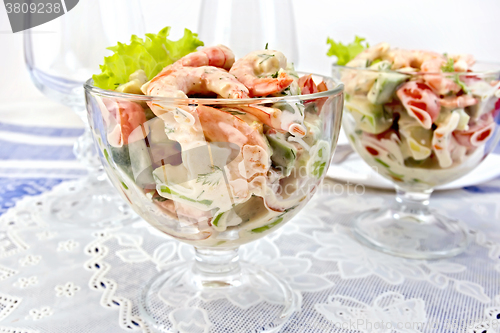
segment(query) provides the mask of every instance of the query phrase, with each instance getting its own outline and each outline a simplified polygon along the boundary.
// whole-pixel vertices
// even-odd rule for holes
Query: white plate
[[[372,187],[384,189],[394,189],[393,183],[378,174],[364,162],[358,154],[354,152],[345,160],[339,164],[332,164],[328,171],[327,176],[337,180]],[[482,183],[493,179],[500,176],[500,155],[494,154],[489,154],[481,164],[468,174],[463,177],[452,182],[436,188],[438,190],[445,190],[461,188]]]

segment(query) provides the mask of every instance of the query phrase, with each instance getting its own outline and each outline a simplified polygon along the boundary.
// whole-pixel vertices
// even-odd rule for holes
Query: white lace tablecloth
[[[349,225],[354,215],[363,210],[379,206],[394,199],[394,193],[339,184],[329,180],[300,214],[278,231],[265,238],[242,247],[240,255],[243,259],[266,267],[287,280],[301,297],[301,308],[283,328],[283,332],[500,332],[500,235],[500,180],[464,189],[434,193],[431,205],[465,221],[470,226],[473,241],[466,252],[452,259],[436,261],[407,260],[372,251],[360,245],[349,236]],[[189,246],[163,236],[138,218],[115,224],[74,225],[69,223],[44,222],[43,215],[48,202],[55,196],[69,192],[82,184],[76,178],[81,176],[81,170],[72,167],[71,147],[67,141],[81,132],[75,130],[31,129],[0,123],[0,134],[8,132],[18,139],[0,139],[0,253],[0,333],[67,332],[77,333],[142,331],[153,332],[139,315],[137,305],[141,289],[151,277],[168,264],[179,260],[191,260],[193,252]],[[180,332],[216,332],[201,308],[181,309],[173,319]],[[50,145],[22,143],[24,134],[63,139],[64,143],[54,150],[54,141]],[[14,173],[7,161],[26,159],[26,170],[22,171],[18,164]],[[36,167],[48,161],[58,167],[59,172],[51,173],[50,168]],[[237,327],[231,332],[242,332]]]

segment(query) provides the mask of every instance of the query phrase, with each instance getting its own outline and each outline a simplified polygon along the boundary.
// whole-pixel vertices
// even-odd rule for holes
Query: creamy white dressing
[[[286,69],[287,65],[287,60],[283,53],[278,51],[270,50],[262,50],[258,51],[254,51],[245,57],[253,58],[253,67],[256,75],[269,76],[274,74],[280,70]]]
[[[302,137],[292,136],[291,135],[288,139],[288,141],[293,142],[295,142],[299,144],[307,151],[309,151],[311,149],[309,145],[306,143]]]
[[[285,131],[289,131],[291,126],[295,124],[303,126],[304,112],[303,106],[299,109],[296,104],[300,102],[294,103],[288,103],[288,105],[295,111],[293,112],[292,112],[286,109],[281,109],[280,122],[281,120],[281,129]]]
[[[184,124],[188,126],[192,126],[194,125],[196,121],[193,115],[190,113],[182,109],[177,107],[173,112],[174,120],[175,118],[176,122],[180,124]]]

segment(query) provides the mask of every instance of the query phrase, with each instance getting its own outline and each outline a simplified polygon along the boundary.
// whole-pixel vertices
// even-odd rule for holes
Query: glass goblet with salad
[[[345,84],[345,99],[343,127],[351,145],[368,165],[394,183],[397,192],[396,200],[392,206],[364,212],[356,218],[353,229],[356,238],[370,247],[388,253],[411,258],[428,259],[452,256],[464,250],[468,243],[468,231],[464,224],[428,208],[429,198],[434,188],[460,178],[476,167],[495,147],[499,138],[498,123],[500,119],[500,65],[476,62],[473,56],[468,54],[444,54],[428,51],[392,48],[388,43],[381,43],[371,47],[362,38],[356,37],[355,42],[346,46],[329,39],[330,48],[329,55],[337,55],[338,61],[333,67],[333,74]]]
[[[85,84],[89,119],[104,167],[114,185],[136,212],[155,228],[167,235],[194,247],[194,260],[175,262],[148,283],[142,294],[140,308],[144,316],[161,330],[177,330],[178,318],[195,313],[203,315],[202,326],[206,331],[213,326],[219,331],[257,332],[276,331],[293,313],[297,305],[297,296],[283,279],[264,267],[239,261],[238,247],[276,231],[294,216],[310,199],[323,179],[332,156],[340,129],[343,98],[343,84],[329,77],[296,72],[283,53],[266,48],[237,59],[228,47],[219,45],[197,49],[204,44],[187,29],[183,38],[177,41],[169,41],[167,27],[158,34],[148,34],[145,39],[133,36],[130,45],[119,44],[111,49],[115,54],[105,59],[101,74],[95,76]]]

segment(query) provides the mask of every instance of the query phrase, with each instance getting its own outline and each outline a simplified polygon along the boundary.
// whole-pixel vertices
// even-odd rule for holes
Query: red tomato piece
[[[314,82],[311,74],[300,77],[298,82],[299,86],[301,89],[301,94],[304,95],[308,94],[317,93],[318,92],[318,88]]]

